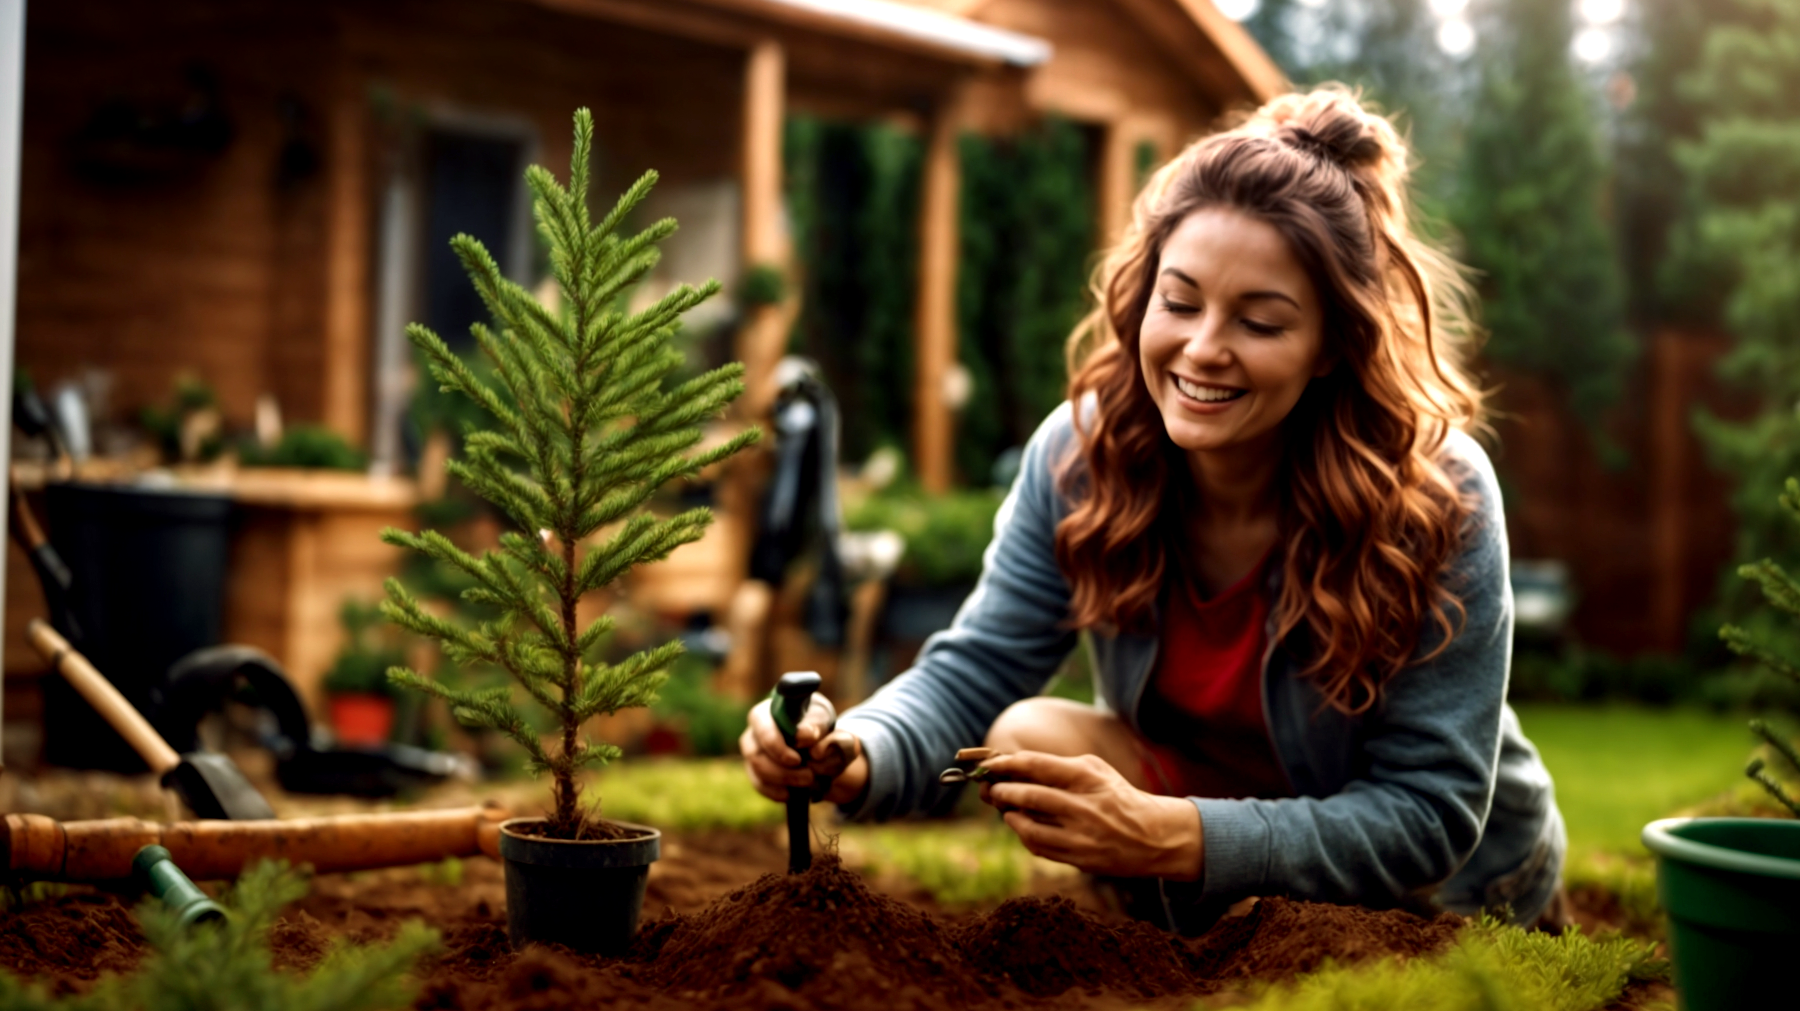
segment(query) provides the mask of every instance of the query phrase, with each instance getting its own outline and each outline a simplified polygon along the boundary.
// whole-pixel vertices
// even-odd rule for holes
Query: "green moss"
[[[1653,943],[1617,938],[1595,940],[1573,930],[1557,935],[1521,930],[1486,919],[1465,929],[1452,949],[1436,957],[1405,962],[1390,960],[1350,968],[1330,967],[1294,982],[1265,989],[1247,1006],[1255,1011],[1596,1011],[1612,1004],[1632,982],[1668,980],[1668,964],[1655,956]]]

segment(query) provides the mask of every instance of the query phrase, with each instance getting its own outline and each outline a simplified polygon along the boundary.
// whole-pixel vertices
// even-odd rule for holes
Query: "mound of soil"
[[[957,954],[972,968],[1034,996],[1051,996],[1072,989],[1111,989],[1143,998],[1195,991],[1207,982],[1196,976],[1190,952],[1179,938],[1137,920],[1109,924],[1060,897],[1012,899],[989,914],[966,923],[956,933]]]
[[[1449,943],[1461,921],[1269,899],[1197,940],[1181,939],[1145,924],[1096,914],[1059,895],[1013,899],[988,912],[947,916],[882,893],[827,854],[805,875],[735,873],[735,891],[713,845],[676,846],[652,874],[649,907],[669,910],[646,924],[628,957],[609,959],[538,947],[512,952],[504,931],[499,866],[471,860],[462,881],[427,884],[414,872],[327,876],[270,931],[275,964],[286,971],[310,969],[334,941],[378,942],[408,917],[423,918],[444,931],[444,951],[420,968],[418,1008],[521,1011],[579,1006],[641,1011],[704,1007],[735,1011],[810,1011],[834,1008],[891,1011],[1115,1009],[1142,1006],[1187,1006],[1195,997],[1313,970],[1327,959],[1342,963],[1389,955],[1418,956]],[[114,896],[94,893],[65,896],[0,913],[0,967],[19,975],[49,977],[60,990],[83,990],[100,974],[133,970],[145,947],[128,907]],[[737,852],[777,859],[755,844]]]
[[[113,895],[102,893],[78,893],[27,904],[0,916],[0,966],[19,976],[46,978],[58,994],[86,989],[85,984],[109,973],[129,973],[137,967],[145,949],[145,941],[132,912]]]

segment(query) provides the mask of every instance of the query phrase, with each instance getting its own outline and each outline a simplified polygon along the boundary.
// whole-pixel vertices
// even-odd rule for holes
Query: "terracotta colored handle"
[[[180,764],[181,758],[160,736],[150,724],[98,670],[42,619],[32,619],[28,627],[28,635],[33,645],[101,716],[138,752],[154,773],[161,775]]]
[[[281,859],[325,873],[408,865],[497,852],[498,824],[510,815],[494,807],[347,815],[285,820],[245,821],[192,821],[162,825],[133,818],[62,822],[40,815],[7,814],[0,837],[0,865],[15,879],[47,879],[67,881],[111,881],[130,877],[133,857],[143,845],[165,845],[177,866],[195,881],[235,878],[248,864],[263,859]]]

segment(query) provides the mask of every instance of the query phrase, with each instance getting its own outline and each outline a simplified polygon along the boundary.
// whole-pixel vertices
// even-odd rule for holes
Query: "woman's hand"
[[[807,753],[807,763],[802,767],[800,753],[788,746],[771,713],[768,699],[757,704],[749,713],[747,726],[739,741],[748,776],[757,791],[772,800],[785,801],[791,788],[811,790],[818,776],[835,777],[822,800],[846,804],[861,795],[868,782],[868,764],[857,736],[841,730],[826,731],[836,716],[826,699],[815,694],[807,712],[796,729],[796,744]]]
[[[1092,755],[1072,759],[1028,751],[993,758],[982,764],[998,778],[982,783],[981,798],[1001,811],[1005,821],[1031,853],[1097,874],[1191,881],[1200,878],[1203,858],[1203,829],[1197,808],[1189,800],[1155,795],[1136,788],[1105,761]]]

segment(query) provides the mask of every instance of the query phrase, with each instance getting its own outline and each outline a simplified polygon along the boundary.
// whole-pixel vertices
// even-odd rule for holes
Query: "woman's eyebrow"
[[[1297,310],[1302,309],[1297,300],[1285,293],[1273,290],[1257,290],[1238,295],[1239,302],[1262,300],[1278,300],[1287,302]],[[1165,275],[1170,276],[1192,288],[1199,289],[1199,284],[1190,276],[1173,266],[1165,266],[1159,272],[1159,276]]]
[[[1293,298],[1283,292],[1272,291],[1254,291],[1245,293],[1239,296],[1239,301],[1268,300],[1278,300],[1287,302],[1297,310],[1301,309],[1300,304]]]

